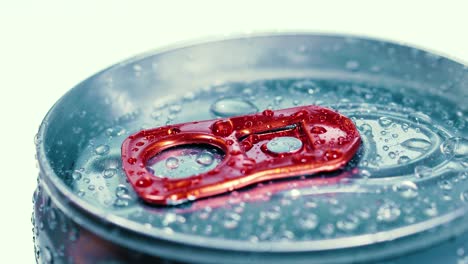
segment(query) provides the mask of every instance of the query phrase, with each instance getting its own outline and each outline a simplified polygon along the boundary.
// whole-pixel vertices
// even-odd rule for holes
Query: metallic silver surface
[[[351,37],[305,34],[250,36],[187,46],[147,54],[106,69],[75,87],[54,106],[45,119],[38,135],[38,156],[41,174],[35,200],[35,236],[39,262],[47,262],[50,256],[56,262],[86,263],[94,260],[128,262],[167,259],[173,261],[207,263],[344,263],[388,260],[392,263],[438,263],[462,258],[458,249],[467,250],[468,186],[467,118],[468,72],[467,67],[448,59],[416,49],[386,42]],[[315,104],[330,107],[352,118],[361,132],[363,145],[355,159],[343,170],[335,173],[309,176],[305,175],[286,181],[270,182],[177,207],[158,207],[147,205],[138,200],[120,167],[120,145],[125,137],[140,129],[190,121],[201,120],[306,104]],[[188,175],[211,169],[223,157],[215,148],[177,155],[176,150],[157,170],[166,170],[164,175]]]

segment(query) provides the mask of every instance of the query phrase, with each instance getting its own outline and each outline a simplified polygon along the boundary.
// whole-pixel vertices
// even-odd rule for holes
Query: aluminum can
[[[55,104],[44,119],[36,139],[39,168],[38,187],[34,194],[33,226],[37,263],[289,263],[468,263],[468,130],[467,125],[468,67],[442,56],[400,44],[351,36],[283,33],[247,36],[186,45],[150,52],[115,65],[98,73],[74,87]],[[294,175],[274,180],[269,179],[199,199],[187,199],[171,204],[153,204],[143,201],[128,179],[122,164],[122,144],[126,138],[139,131],[175,124],[232,117],[311,105],[330,109],[352,120],[360,136],[361,146],[345,166],[334,171]],[[147,169],[171,179],[189,178],[215,169],[223,163],[224,150],[209,144],[187,144],[155,153],[147,165]],[[291,143],[280,142],[281,147]]]

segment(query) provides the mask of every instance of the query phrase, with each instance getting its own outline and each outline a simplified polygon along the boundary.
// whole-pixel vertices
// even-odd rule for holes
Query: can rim
[[[104,213],[98,208],[82,200],[67,187],[58,177],[46,157],[44,141],[35,146],[40,169],[46,188],[50,193],[55,192],[58,196],[67,197],[67,208],[63,211],[75,220],[79,221],[72,211],[81,210],[102,222],[95,225],[103,227],[103,219],[108,227],[109,224],[134,234],[155,239],[192,247],[203,247],[212,250],[225,250],[247,252],[263,252],[267,254],[274,252],[292,253],[337,250],[368,246],[405,238],[425,232],[432,228],[440,227],[450,222],[468,217],[468,206],[463,207],[449,213],[435,217],[426,221],[386,231],[370,234],[349,237],[328,239],[317,241],[272,242],[248,243],[241,241],[202,237],[174,232],[169,236],[162,230],[154,229],[150,231],[141,224],[135,223],[125,218]],[[56,102],[53,107],[49,110],[39,128],[38,135],[42,139],[45,135],[51,114],[66,95],[86,81],[114,68],[124,66],[140,60],[146,57],[195,46],[242,39],[269,37],[289,37],[293,36],[334,38],[341,39],[351,38],[363,41],[380,42],[395,46],[414,48],[428,53],[440,55],[444,59],[457,63],[462,67],[466,67],[467,63],[438,52],[433,52],[415,45],[408,45],[402,42],[394,42],[383,39],[349,34],[299,31],[300,32],[278,32],[257,32],[245,34],[241,34],[184,42],[145,52],[115,64],[95,74],[76,85]],[[462,228],[446,228],[450,232],[444,232],[445,235],[438,233],[437,238],[429,239],[419,242],[420,246],[408,247],[401,251],[410,251],[421,248],[468,230],[468,224],[458,226]],[[64,203],[57,197],[51,194],[51,198],[58,204]],[[111,238],[112,234],[99,231],[104,237]],[[123,240],[116,243],[124,243],[131,246],[130,242]],[[150,254],[154,254],[154,250],[148,250]],[[75,208],[68,206],[72,204]]]

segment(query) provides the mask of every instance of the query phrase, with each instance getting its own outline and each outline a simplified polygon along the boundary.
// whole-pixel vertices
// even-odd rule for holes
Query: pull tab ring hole
[[[169,148],[162,151],[149,159],[146,165],[148,171],[157,177],[172,179],[181,179],[186,178],[212,170],[222,162],[225,156],[224,152],[220,149],[214,146],[206,144],[188,144]]]

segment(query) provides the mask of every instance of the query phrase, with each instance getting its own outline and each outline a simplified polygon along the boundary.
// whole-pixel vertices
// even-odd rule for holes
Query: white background
[[[462,61],[468,61],[468,1],[436,1],[440,4],[432,4],[428,1],[375,1],[272,1],[160,1],[87,1],[8,1],[0,0],[0,104],[1,110],[0,149],[0,244],[2,263],[34,263],[30,216],[32,209],[31,200],[36,181],[37,169],[35,165],[33,138],[42,119],[52,104],[71,87],[101,69],[138,53],[184,40],[197,39],[230,34],[263,31],[284,31],[291,30],[347,33],[381,38],[409,43],[444,54]]]

